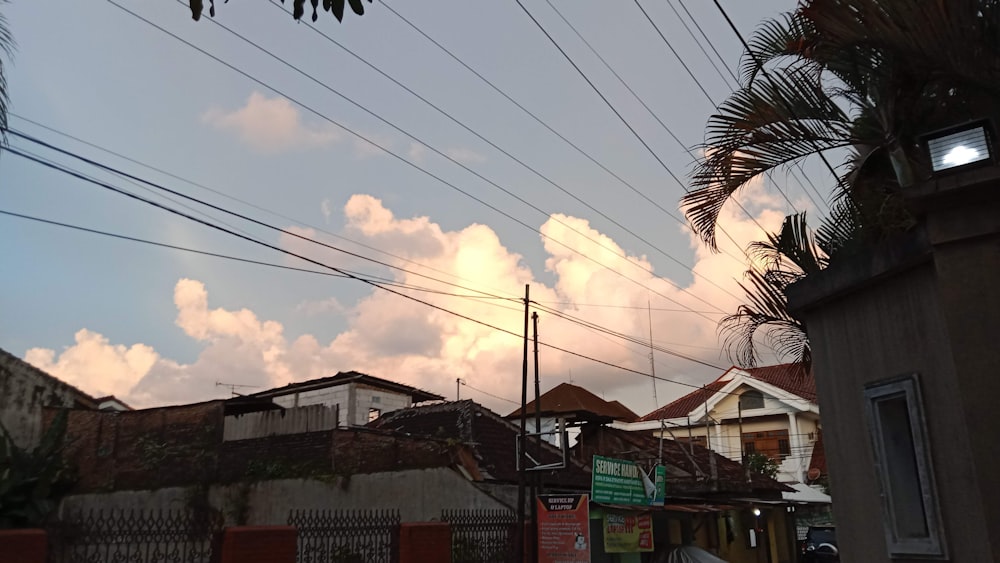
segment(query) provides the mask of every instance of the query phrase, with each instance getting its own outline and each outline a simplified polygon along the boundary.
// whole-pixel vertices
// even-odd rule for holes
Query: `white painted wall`
[[[352,382],[328,388],[307,391],[275,397],[274,402],[287,408],[299,406],[318,405],[337,406],[339,410],[338,423],[340,427],[363,426],[369,422],[368,417],[370,408],[379,408],[383,414],[412,406],[412,400],[409,395],[392,392]]]

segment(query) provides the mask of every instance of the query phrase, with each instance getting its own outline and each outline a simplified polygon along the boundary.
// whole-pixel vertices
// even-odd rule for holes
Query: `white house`
[[[741,461],[745,454],[762,453],[780,462],[778,480],[787,483],[807,483],[814,447],[819,439],[821,427],[813,375],[797,363],[749,369],[730,368],[716,380],[642,417],[636,423],[616,425],[631,430],[649,430],[682,441],[693,441],[736,461]],[[808,495],[807,487],[800,487]]]
[[[443,400],[442,396],[413,387],[354,371],[340,372],[333,376],[296,383],[253,394],[252,397],[271,398],[273,402],[287,408],[314,405],[335,406],[339,413],[338,426],[343,427],[365,425],[383,414],[412,406],[420,402]]]

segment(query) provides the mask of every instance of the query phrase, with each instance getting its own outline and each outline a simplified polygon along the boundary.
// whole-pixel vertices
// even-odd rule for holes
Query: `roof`
[[[813,403],[817,401],[814,373],[803,369],[802,364],[793,363],[745,369],[732,367],[716,380],[638,419],[640,421],[652,421],[664,419],[683,418],[710,399],[731,381],[735,375],[733,372],[744,372],[754,379],[770,384]]]
[[[663,464],[668,467],[668,495],[673,496],[684,493],[699,494],[710,492],[733,492],[744,493],[751,491],[774,493],[793,490],[775,480],[752,472],[748,483],[746,470],[742,465],[702,446],[684,443],[669,439],[661,440],[649,432],[629,431],[606,426],[588,425],[582,431],[578,444],[573,448],[576,456],[583,459],[590,459],[594,454],[630,460],[649,465],[656,463],[662,453]],[[715,491],[711,491],[710,475],[714,464],[716,477]]]
[[[573,415],[577,418],[600,418],[630,422],[637,419],[638,415],[617,401],[606,401],[584,388],[568,383],[561,383],[540,396],[538,401],[540,405],[540,416]],[[527,404],[525,409],[530,417],[535,413],[535,400]],[[509,419],[520,416],[522,410],[519,408],[504,417]]]
[[[409,395],[415,403],[444,399],[444,397],[431,392],[407,385],[354,371],[339,372],[335,375],[301,382],[293,383],[280,387],[251,394],[255,397],[275,397],[312,390],[338,386],[354,382],[389,391]]]
[[[374,428],[459,442],[469,446],[484,479],[511,483],[518,481],[518,472],[516,466],[516,445],[519,428],[488,409],[470,400],[463,400],[415,407],[393,411],[385,414],[367,426]],[[571,463],[567,469],[548,472],[543,477],[555,483],[589,490],[590,484],[589,470],[577,463]],[[542,453],[538,458],[541,463],[552,463],[560,460],[561,454],[557,448],[545,444]]]
[[[74,386],[38,368],[15,355],[0,348],[0,365],[17,365],[28,372],[54,384],[59,387],[63,387],[76,395],[76,406],[84,408],[92,409],[96,408],[97,403],[94,397]]]

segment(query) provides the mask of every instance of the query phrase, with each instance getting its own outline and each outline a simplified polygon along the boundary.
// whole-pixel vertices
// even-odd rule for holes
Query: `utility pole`
[[[526,462],[525,450],[526,442],[526,431],[527,415],[526,411],[528,380],[528,361],[529,313],[530,299],[529,295],[530,285],[526,284],[524,302],[524,328],[522,374],[520,420],[520,434],[519,447],[517,452],[518,466],[518,498],[517,515],[518,527],[515,532],[517,540],[515,544],[517,551],[515,561],[524,561],[525,545],[525,530]]]
[[[647,299],[647,312],[648,318],[650,351],[649,356],[653,388],[654,406],[657,410],[659,407],[657,393],[657,382],[655,372],[655,361],[651,313],[651,309],[649,301]],[[661,415],[660,422],[660,435],[658,457],[657,464],[662,465],[663,461],[662,457],[663,451],[664,429],[664,422]]]
[[[462,380],[461,378],[456,378],[456,402],[461,400],[460,399],[460,387]]]
[[[537,460],[541,460],[542,448],[541,424],[539,361],[538,334],[538,312],[532,312],[533,332],[533,349],[534,357],[535,417],[536,449]],[[532,476],[532,491],[530,500],[531,506],[531,526],[532,532],[528,535],[532,542],[531,552],[533,561],[538,561],[537,522],[537,496],[540,492],[541,484],[541,473],[535,472]]]
[[[710,424],[710,420],[708,405],[708,399],[707,387],[703,385],[703,390],[705,390],[705,418],[706,440],[706,445],[708,449],[710,473],[711,484],[709,489],[715,491],[718,484],[717,460],[711,449]]]

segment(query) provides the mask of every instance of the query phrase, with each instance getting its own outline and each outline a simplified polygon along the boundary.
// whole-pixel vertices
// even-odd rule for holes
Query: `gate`
[[[189,511],[161,510],[154,511],[126,510],[102,510],[75,513],[49,527],[49,563],[86,563],[112,561],[127,561],[131,563],[161,563],[182,561],[188,563],[210,563],[215,544],[220,535],[222,522],[218,515],[196,514]]]
[[[517,560],[513,537],[517,526],[517,519],[513,512],[501,510],[442,510],[442,521],[450,523],[452,535],[452,563],[504,563]]]
[[[298,529],[297,563],[396,563],[398,559],[398,542],[400,526],[399,511],[391,510],[294,510],[289,514],[288,524]]]

